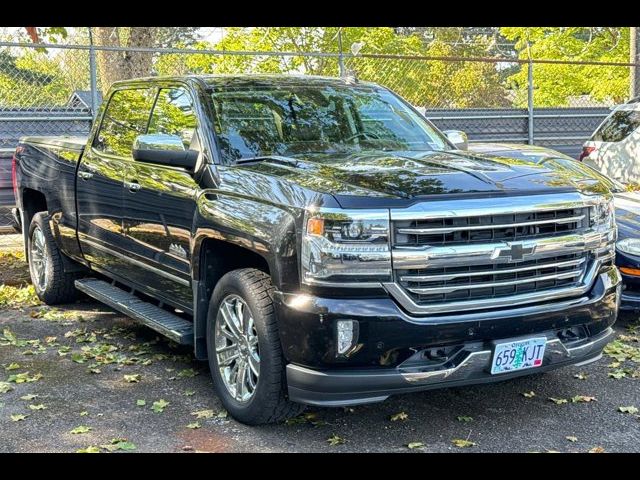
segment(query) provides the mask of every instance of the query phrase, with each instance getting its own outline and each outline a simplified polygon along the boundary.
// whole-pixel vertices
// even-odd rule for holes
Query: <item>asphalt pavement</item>
[[[447,389],[397,396],[382,403],[345,409],[308,408],[307,413],[287,423],[255,427],[242,425],[229,417],[214,394],[207,364],[195,361],[189,348],[178,347],[146,328],[104,306],[87,300],[60,309],[29,305],[28,295],[15,305],[0,307],[0,452],[74,452],[80,450],[107,452],[370,452],[636,452],[640,450],[640,418],[634,408],[640,409],[640,347],[637,314],[622,315],[616,327],[620,337],[615,359],[608,356],[589,366],[568,368],[489,385]]]

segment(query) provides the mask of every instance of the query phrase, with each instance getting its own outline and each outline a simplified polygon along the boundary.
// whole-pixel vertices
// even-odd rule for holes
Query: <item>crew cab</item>
[[[233,417],[250,424],[279,421],[302,411],[303,405],[342,406],[382,401],[391,395],[442,387],[497,381],[568,365],[596,361],[613,334],[620,296],[620,274],[613,264],[616,235],[611,192],[599,176],[578,163],[570,173],[554,164],[534,164],[513,158],[461,151],[408,103],[384,87],[356,80],[300,76],[218,76],[137,79],[113,84],[88,138],[25,137],[16,148],[13,171],[16,200],[31,274],[38,296],[49,305],[74,301],[79,290],[182,344],[193,345],[195,358],[208,360],[216,392]]]

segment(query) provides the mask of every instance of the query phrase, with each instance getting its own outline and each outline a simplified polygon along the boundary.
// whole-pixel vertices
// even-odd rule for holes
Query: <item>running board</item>
[[[182,318],[152,304],[144,301],[132,294],[105,281],[92,278],[75,280],[75,287],[89,296],[130,317],[176,342],[185,345],[193,344],[193,324]]]

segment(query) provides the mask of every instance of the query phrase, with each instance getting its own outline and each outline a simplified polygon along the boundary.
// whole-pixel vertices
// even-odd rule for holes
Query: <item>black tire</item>
[[[64,271],[64,267],[62,255],[56,244],[50,229],[48,212],[38,212],[33,216],[29,228],[28,242],[29,262],[29,269],[32,281],[37,295],[42,301],[48,305],[52,305],[68,303],[75,301],[78,297],[78,290],[75,288],[74,281],[79,278],[79,273],[69,273]],[[46,260],[46,272],[44,284],[40,285],[36,278],[33,259],[31,257],[31,250],[34,232],[37,229],[41,230],[44,238]]]
[[[231,415],[240,422],[251,425],[280,422],[304,412],[305,406],[288,401],[285,371],[285,361],[283,357],[273,305],[273,288],[269,275],[257,269],[246,268],[232,271],[222,277],[213,291],[208,313],[207,330],[207,344],[208,358],[215,389],[224,406]],[[240,296],[250,309],[258,337],[260,364],[259,376],[253,396],[247,402],[240,402],[233,397],[225,385],[219,370],[215,351],[214,332],[221,303],[230,294]]]

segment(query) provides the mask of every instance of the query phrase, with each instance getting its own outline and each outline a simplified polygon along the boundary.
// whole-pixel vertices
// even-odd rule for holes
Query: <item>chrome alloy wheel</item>
[[[258,382],[260,370],[260,361],[258,339],[253,317],[247,304],[239,295],[231,294],[223,299],[219,307],[214,332],[214,340],[217,362],[220,375],[229,394],[238,402],[245,403],[249,401],[255,393]]]
[[[29,255],[31,274],[32,279],[36,287],[40,291],[45,290],[47,283],[48,260],[44,235],[40,227],[36,226],[33,231],[31,237]]]

